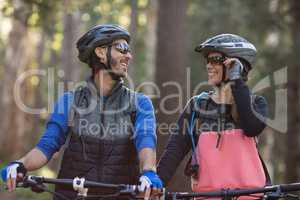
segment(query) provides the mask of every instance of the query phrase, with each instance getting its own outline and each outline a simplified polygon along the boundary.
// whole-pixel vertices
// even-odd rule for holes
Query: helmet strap
[[[113,72],[112,69],[111,65],[112,61],[111,51],[112,45],[109,45],[108,48],[106,55],[107,57],[107,65],[105,65],[106,70],[108,70],[110,75],[111,76],[113,80],[120,81],[121,79],[121,77]]]
[[[226,79],[226,67],[223,63],[222,68],[222,81],[220,82],[226,82],[225,77]]]
[[[221,83],[219,83],[215,86],[220,87],[223,85],[224,82],[224,84],[230,81],[224,79],[226,79],[226,67],[223,63],[222,68],[222,78],[220,82]]]
[[[112,69],[111,66],[112,59],[111,52],[111,47],[113,46],[109,45],[108,48],[106,55],[107,57],[107,65],[105,65],[105,67],[107,70],[111,70]]]

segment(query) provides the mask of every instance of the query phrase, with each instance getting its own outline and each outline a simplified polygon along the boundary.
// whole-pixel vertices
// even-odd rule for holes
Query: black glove
[[[242,77],[243,65],[240,61],[240,60],[236,58],[232,58],[233,62],[232,60],[231,67],[230,65],[227,69],[227,76],[231,81],[239,79],[243,78]]]

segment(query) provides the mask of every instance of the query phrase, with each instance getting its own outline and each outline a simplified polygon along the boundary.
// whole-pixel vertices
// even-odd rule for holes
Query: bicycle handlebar
[[[92,181],[88,181],[83,178],[79,178],[77,177],[73,179],[59,179],[47,178],[40,176],[26,176],[21,183],[18,184],[18,187],[30,187],[32,188],[37,186],[43,186],[43,184],[50,184],[59,185],[72,186],[74,190],[78,192],[78,196],[85,198],[86,197],[98,198],[102,198],[120,196],[125,196],[131,199],[144,199],[144,191],[140,191],[139,185],[119,184],[110,184]],[[87,191],[92,188],[103,189],[109,189],[114,192],[110,194],[98,195],[87,195]],[[156,190],[151,190],[151,194],[154,198],[154,196],[162,196],[164,193],[164,189],[158,189]],[[55,195],[61,196],[61,195],[51,191],[45,190],[45,186],[38,188],[52,193]],[[62,197],[64,200],[68,198]]]
[[[43,184],[41,183],[60,185],[72,185],[76,182],[75,184],[79,184],[81,183],[77,181],[82,181],[84,180],[72,179],[62,179],[46,178],[42,176],[26,176],[23,182],[28,183],[34,183],[31,181],[35,181],[36,183]],[[122,189],[131,188],[134,190],[138,189],[136,185],[117,184],[110,184],[98,182],[90,181],[85,181],[85,179],[83,183],[84,185],[82,186],[89,188],[101,188],[118,189]]]
[[[273,200],[274,199],[278,199],[286,195],[292,196],[286,193],[289,193],[287,192],[300,191],[300,183],[292,183],[290,184],[284,184],[267,186],[259,188],[241,189],[223,189],[218,191],[206,192],[190,192],[192,193],[184,192],[167,192],[165,196],[166,196],[167,199],[174,199],[174,195],[177,198],[181,199],[194,198],[201,197],[212,198],[216,198],[216,197],[228,199],[241,196],[248,196],[256,194],[260,194],[262,199],[270,199],[271,196]],[[298,196],[294,196],[294,198],[296,197],[296,199],[300,199],[300,197]]]
[[[300,191],[300,183],[291,183],[289,184],[272,185],[258,188],[242,189],[224,189],[216,191],[208,192],[167,192],[163,189],[155,192],[156,196],[162,197],[166,199],[174,199],[172,200],[198,198],[200,197],[205,198],[216,198],[231,199],[236,197],[243,196],[259,195],[260,199],[277,199],[288,196],[294,199],[300,199],[300,197],[293,195],[287,193],[295,191]],[[136,197],[131,199],[141,199],[139,188],[137,185],[115,184],[110,184],[91,181],[86,181],[86,180],[77,178],[73,179],[57,179],[47,178],[40,176],[28,176],[24,178],[22,187],[31,187],[37,185],[47,184],[64,185],[73,186],[73,189],[78,192],[79,195],[86,197],[87,188],[102,188],[111,189],[115,191],[118,191],[118,195],[126,195]]]

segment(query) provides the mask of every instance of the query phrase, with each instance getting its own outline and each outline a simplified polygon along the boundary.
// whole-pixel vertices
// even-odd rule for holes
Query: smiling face
[[[120,77],[126,77],[128,72],[128,67],[129,63],[132,58],[132,54],[130,53],[130,49],[129,45],[125,39],[119,39],[114,41],[111,45],[111,61],[110,65],[111,69],[111,72]],[[95,50],[96,55],[99,57],[101,63],[105,64],[106,65],[108,64],[108,60],[107,56],[108,46],[105,46],[101,47],[97,47]]]
[[[223,78],[223,63],[225,59],[223,55],[221,53],[215,52],[211,52],[211,54],[210,52],[206,58],[207,62],[207,64],[206,64],[208,75],[208,83],[212,85],[219,85]]]
[[[132,54],[130,52],[129,46],[126,40],[122,39],[120,39],[114,41],[111,48],[111,58],[112,58],[111,62],[111,66],[113,73],[122,77],[126,77],[128,72],[128,67],[129,63],[132,58]]]

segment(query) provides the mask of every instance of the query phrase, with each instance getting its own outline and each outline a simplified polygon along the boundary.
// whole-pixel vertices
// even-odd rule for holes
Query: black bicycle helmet
[[[245,39],[240,36],[232,34],[222,34],[214,36],[208,39],[204,42],[198,45],[195,49],[196,52],[200,52],[201,53],[206,57],[208,53],[212,51],[216,51],[224,54],[229,57],[233,57],[241,59],[245,61],[249,64],[249,67],[251,67],[255,60],[257,51],[254,45]]]
[[[130,40],[130,35],[128,31],[117,25],[107,24],[105,25],[98,25],[93,27],[81,37],[79,39],[76,44],[79,53],[78,56],[79,60],[83,62],[88,64],[89,59],[92,53],[96,47],[111,44],[114,40],[119,39],[125,39],[129,44]]]

